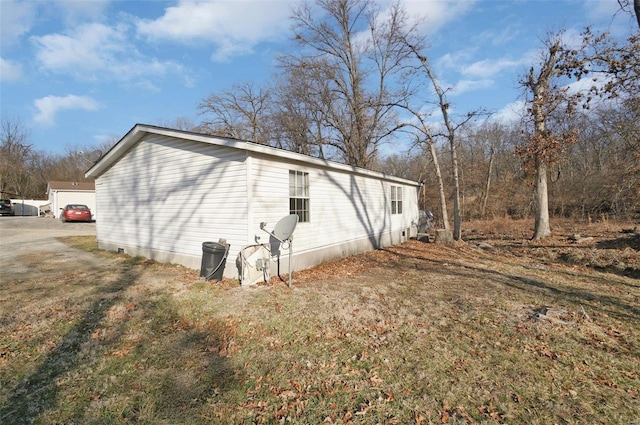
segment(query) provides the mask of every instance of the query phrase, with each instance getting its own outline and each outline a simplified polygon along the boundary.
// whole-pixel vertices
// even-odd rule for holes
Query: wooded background
[[[424,183],[419,194],[420,208],[430,210],[448,227],[447,211],[454,211],[454,220],[533,217],[540,210],[537,180],[543,167],[549,198],[549,215],[592,220],[617,217],[628,219],[640,219],[640,33],[632,34],[623,42],[613,42],[607,34],[593,34],[585,28],[581,47],[567,45],[560,30],[541,42],[541,57],[520,80],[523,89],[521,119],[501,123],[488,110],[460,111],[447,98],[449,90],[430,69],[427,40],[419,36],[399,3],[389,16],[380,17],[373,2],[357,0],[320,0],[315,3],[327,12],[321,17],[312,16],[309,3],[301,4],[292,14],[292,37],[299,49],[280,58],[271,82],[263,86],[243,81],[223,91],[202,96],[199,119],[178,117],[173,121],[156,125],[246,140],[379,171]],[[84,172],[117,142],[117,138],[57,155],[33,149],[29,142],[29,129],[19,119],[2,118],[0,156],[0,197],[44,199],[48,181],[84,181]],[[620,0],[621,12],[636,14],[640,1]],[[362,43],[354,29],[369,31],[370,38]],[[576,83],[587,80],[591,82],[580,92]]]

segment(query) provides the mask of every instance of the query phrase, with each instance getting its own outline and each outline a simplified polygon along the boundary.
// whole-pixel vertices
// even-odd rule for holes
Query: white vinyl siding
[[[267,230],[272,230],[277,221],[289,213],[289,171],[291,167],[288,163],[270,160],[261,155],[251,157],[249,163],[252,167],[250,173],[252,177],[251,203],[250,207],[253,221],[248,223],[249,235],[248,243],[254,242],[254,235],[260,236],[263,243],[268,240],[268,235],[258,227],[260,222],[267,222]]]
[[[99,219],[97,223],[98,239],[104,242],[148,248],[161,251],[200,256],[202,242],[225,238],[235,251],[247,240],[247,195],[246,178],[244,162],[246,155],[243,151],[224,147],[212,149],[210,145],[160,136],[148,136],[120,159],[116,167],[112,167],[99,179],[98,202]]]
[[[237,270],[234,263],[240,249],[248,245],[270,243],[270,235],[259,227],[265,221],[267,231],[272,231],[279,220],[290,214],[290,170],[308,179],[306,198],[309,202],[308,222],[299,222],[293,235],[293,262],[305,267],[325,261],[401,242],[416,234],[418,214],[416,183],[357,168],[305,156],[252,143],[138,125],[131,130],[87,175],[96,177],[96,189],[98,218],[96,226],[99,246],[114,250],[121,247],[128,253],[147,256],[160,261],[177,262],[193,268],[199,267],[203,242],[225,239],[231,246],[224,273],[228,277],[237,277]],[[392,215],[391,186],[401,193],[401,207],[395,206],[396,213]]]
[[[356,175],[346,172],[332,170],[316,167],[304,167],[298,164],[257,155],[252,162],[254,170],[253,176],[252,209],[254,223],[250,223],[249,234],[268,236],[258,228],[259,222],[268,222],[267,228],[272,229],[276,222],[289,213],[289,171],[294,168],[309,172],[309,198],[314,202],[308,223],[299,223],[294,233],[295,252],[299,252],[338,245],[353,240],[367,240],[372,248],[380,246],[384,237],[396,232],[402,232],[412,226],[412,216],[417,217],[417,204],[413,212],[405,208],[402,214],[391,215],[390,186],[385,180]],[[417,193],[415,187],[401,186],[406,193],[414,192],[417,203]]]
[[[354,240],[367,239],[371,247],[378,247],[383,235],[393,230],[388,209],[385,202],[385,190],[383,181],[345,173],[330,172],[318,169],[315,173],[311,173],[313,181],[311,196],[314,201],[313,227],[309,233],[309,249],[315,243],[319,242],[321,246],[329,246],[339,244],[346,240]]]

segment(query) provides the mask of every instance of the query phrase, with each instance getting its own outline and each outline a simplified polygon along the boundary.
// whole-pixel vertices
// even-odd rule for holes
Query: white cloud
[[[124,36],[124,31],[118,31],[105,25],[96,23],[79,26],[69,34],[51,34],[40,37],[33,37],[32,39],[36,45],[36,57],[44,69],[55,72],[66,73],[85,78],[97,71],[101,71],[110,66],[110,61],[115,55],[123,53],[126,45],[126,40]],[[87,79],[95,79],[95,75]]]
[[[473,8],[478,0],[405,0],[403,4],[409,16],[417,20],[422,19],[422,24],[419,29],[425,34],[429,35],[434,33],[445,25],[452,21],[459,19],[463,19],[464,15]]]
[[[155,20],[138,20],[137,25],[138,33],[152,40],[170,40],[181,43],[191,43],[196,42],[215,45],[216,49],[212,57],[219,61],[227,60],[232,56],[251,53],[259,42],[278,40],[288,31],[291,1],[254,0],[250,1],[188,1],[182,0],[175,6],[166,8],[164,15]]]
[[[99,19],[104,16],[106,8],[108,7],[109,1],[107,0],[101,0],[77,1],[60,1],[52,2],[51,5],[59,8],[60,17],[62,18],[67,25],[75,25],[81,22],[91,20],[91,21]]]
[[[493,121],[503,123],[517,123],[526,112],[526,101],[521,100],[510,103],[491,116],[490,120]]]
[[[181,72],[183,67],[173,62],[163,62],[156,59],[146,57],[139,53],[136,47],[127,40],[128,27],[124,25],[112,27],[98,23],[83,24],[72,30],[67,34],[51,34],[40,37],[32,37],[33,42],[36,46],[36,57],[43,69],[51,72],[71,75],[81,80],[96,81],[105,78],[112,80],[136,83],[141,86],[148,85],[148,78],[162,76],[172,72]]]
[[[446,53],[438,58],[435,63],[436,66],[441,69],[449,68],[452,69],[459,69],[461,64],[468,60],[471,55],[471,50],[464,50],[453,53]]]
[[[497,25],[489,30],[481,31],[476,38],[475,43],[478,44],[493,46],[497,47],[506,45],[513,41],[523,37],[521,26],[516,22],[510,22],[504,25]]]
[[[40,99],[36,99],[34,103],[39,112],[34,116],[34,121],[46,125],[53,125],[55,122],[55,117],[58,112],[65,110],[70,110],[77,109],[89,111],[93,111],[99,109],[99,103],[90,97],[83,96],[69,95],[62,97],[50,95]]]
[[[452,94],[456,96],[467,92],[471,92],[476,90],[480,90],[489,88],[493,86],[495,82],[493,79],[481,79],[479,80],[459,80],[453,88]]]
[[[22,78],[22,70],[21,65],[12,61],[6,60],[0,56],[0,81],[16,81]]]
[[[466,66],[462,67],[460,71],[464,75],[482,78],[494,77],[505,70],[510,70],[527,63],[523,60],[499,59],[495,60],[485,59],[484,60],[478,61]]]
[[[506,84],[516,85],[517,76],[524,71],[525,67],[531,64],[531,52],[527,52],[521,57],[517,59],[504,58],[469,61],[474,52],[470,49],[465,51],[461,51],[454,54],[446,54],[437,60],[438,71],[440,75],[448,75],[450,79],[454,79],[458,74],[460,78],[456,83],[452,84],[453,89],[452,94],[456,95],[494,87],[498,84],[503,86]]]
[[[29,32],[35,20],[37,3],[33,2],[19,2],[11,0],[1,0],[0,27],[0,38],[3,49],[12,45],[18,41],[20,37]]]

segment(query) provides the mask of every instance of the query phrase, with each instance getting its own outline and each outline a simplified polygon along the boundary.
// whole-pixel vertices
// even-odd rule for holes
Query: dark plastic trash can
[[[226,244],[226,241],[221,239],[219,242],[203,242],[202,247],[203,253],[202,257],[200,277],[202,277],[206,280],[210,280],[221,281],[223,276],[224,268],[230,245]]]

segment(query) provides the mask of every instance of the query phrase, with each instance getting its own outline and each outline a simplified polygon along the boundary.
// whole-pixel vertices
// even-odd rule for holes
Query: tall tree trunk
[[[536,172],[535,193],[536,213],[533,240],[539,240],[551,235],[549,216],[547,180],[547,166],[546,161],[538,159],[536,162]]]
[[[453,196],[454,218],[454,225],[453,236],[454,240],[461,240],[461,225],[460,202],[460,185],[458,161],[455,143],[453,136],[449,136],[450,150],[452,161],[452,167],[454,191]]]
[[[428,142],[431,156],[433,161],[438,187],[439,196],[440,198],[441,212],[444,229],[449,230],[450,228],[446,203],[446,197],[443,180],[437,156],[437,152],[434,143]]]
[[[446,97],[446,90],[442,89],[438,81],[430,68],[427,57],[420,54],[419,50],[413,45],[406,43],[421,63],[423,69],[431,81],[433,87],[438,97],[438,103],[447,132],[446,132],[450,147],[450,153],[452,158],[453,176],[454,191],[453,196],[454,218],[454,226],[453,239],[460,240],[461,236],[460,192],[460,186],[458,170],[458,162],[456,150],[456,140],[455,131],[463,124],[455,125],[449,115],[449,111],[450,105]],[[448,221],[446,215],[446,206],[445,197],[441,194],[441,202],[444,214],[443,218],[445,226],[448,231]],[[471,112],[467,117],[468,121],[475,115]],[[431,146],[432,150],[435,147]]]
[[[534,123],[534,134],[531,145],[536,173],[535,191],[534,195],[535,201],[535,222],[533,240],[539,240],[551,235],[549,216],[547,174],[548,159],[553,152],[555,143],[554,136],[547,131],[547,120],[549,116],[547,109],[553,102],[553,93],[550,81],[558,71],[555,67],[560,49],[560,43],[557,39],[549,44],[549,55],[543,63],[537,78],[532,67],[529,73],[527,84],[533,95],[531,106],[531,112]]]
[[[495,156],[495,150],[492,146],[490,150],[490,155],[485,186],[485,192],[482,200],[481,209],[481,216],[484,220],[486,217],[486,213],[491,184],[492,172]]]

